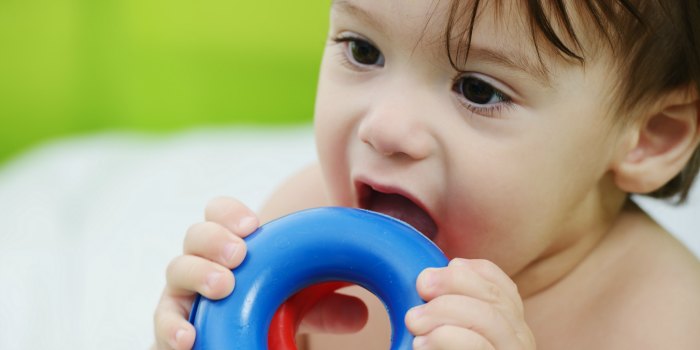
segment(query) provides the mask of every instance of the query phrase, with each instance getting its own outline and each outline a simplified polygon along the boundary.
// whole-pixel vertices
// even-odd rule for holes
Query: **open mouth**
[[[359,205],[361,208],[381,213],[398,219],[407,223],[422,233],[432,241],[437,234],[437,225],[427,211],[414,201],[403,195],[396,193],[388,193],[379,191],[367,185],[361,185],[359,188]]]

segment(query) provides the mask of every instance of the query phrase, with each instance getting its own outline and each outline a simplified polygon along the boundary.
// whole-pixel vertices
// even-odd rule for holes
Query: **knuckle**
[[[487,287],[487,299],[486,301],[493,304],[499,303],[501,302],[503,297],[501,289],[497,286],[495,284],[489,283]]]
[[[471,279],[471,275],[467,272],[461,269],[449,269],[449,275],[447,281],[451,284],[450,288],[454,290],[462,290],[466,286],[468,286],[472,283]]]
[[[214,238],[219,237],[224,237],[228,231],[222,226],[216,223],[208,221],[202,222],[191,225],[186,232],[183,246],[187,252],[187,248],[195,246],[198,243],[204,238],[205,241],[213,243],[215,242]]]
[[[240,203],[238,201],[230,197],[224,196],[218,196],[209,200],[206,205],[205,210],[208,211],[217,211],[221,210],[226,211],[226,210],[235,206]]]
[[[208,202],[205,208],[205,215],[208,219],[215,220],[219,220],[233,213],[240,211],[249,212],[248,208],[241,202],[235,199],[230,197],[221,196],[214,198]]]
[[[469,260],[464,258],[455,258],[450,261],[449,266],[454,267],[467,267],[469,264]]]
[[[200,223],[201,231],[204,232],[212,234],[222,234],[227,232],[227,229],[226,229],[221,225],[215,222],[209,221],[205,221],[205,222]]]
[[[430,302],[426,304],[429,310],[439,312],[439,310],[448,310],[454,307],[455,303],[451,295],[444,295],[438,297],[434,299]]]
[[[455,327],[447,326],[448,325],[444,325],[436,328],[432,331],[430,336],[436,343],[440,343],[443,339],[448,339],[452,337],[456,330]]]
[[[482,259],[478,259],[472,261],[476,270],[488,276],[492,276],[500,273],[501,270],[496,264],[489,260]]]
[[[506,307],[501,303],[497,303],[481,302],[480,305],[482,310],[483,316],[487,319],[492,320],[495,322],[499,322],[502,318],[502,313],[505,312]]]
[[[167,283],[170,284],[172,277],[176,275],[177,274],[180,267],[180,264],[181,256],[178,256],[170,261],[167,266],[166,269],[166,275]]]

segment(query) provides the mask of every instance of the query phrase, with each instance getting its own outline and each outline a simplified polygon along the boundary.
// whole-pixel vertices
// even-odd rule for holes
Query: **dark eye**
[[[358,39],[348,40],[348,49],[350,54],[355,62],[361,65],[383,65],[383,55],[378,49],[368,42],[363,40]]]
[[[502,93],[487,82],[472,76],[468,76],[459,79],[456,83],[454,88],[456,92],[461,94],[465,99],[472,103],[480,105],[492,104],[495,103],[502,102],[506,99]]]

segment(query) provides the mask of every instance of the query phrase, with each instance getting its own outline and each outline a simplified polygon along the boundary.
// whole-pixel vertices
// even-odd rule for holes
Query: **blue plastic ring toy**
[[[199,296],[193,306],[190,319],[197,331],[194,349],[266,349],[269,325],[275,312],[286,299],[307,286],[326,281],[346,281],[360,285],[376,295],[385,304],[392,326],[392,349],[411,349],[413,337],[404,326],[404,315],[410,308],[424,303],[417,293],[415,283],[418,274],[425,268],[446,266],[448,261],[436,245],[409,225],[388,216],[360,209],[331,207],[311,209],[295,213],[268,223],[246,238],[248,253],[243,263],[235,269],[236,285],[234,292],[226,298],[216,301]]]

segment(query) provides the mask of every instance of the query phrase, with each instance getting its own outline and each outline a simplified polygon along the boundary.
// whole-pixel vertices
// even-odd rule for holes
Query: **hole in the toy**
[[[270,331],[268,339],[268,345],[270,350],[284,350],[317,348],[324,349],[355,349],[360,348],[364,350],[381,349],[388,349],[391,344],[391,327],[388,315],[383,303],[373,294],[361,287],[342,282],[329,282],[308,287],[294,296],[278,310],[270,326]],[[369,310],[369,321],[360,332],[349,334],[316,334],[312,336],[305,334],[295,334],[303,317],[319,298],[334,292],[359,297],[367,306]]]
[[[335,349],[342,350],[346,349],[383,350],[389,349],[391,345],[391,326],[387,312],[382,301],[373,294],[361,287],[357,286],[348,286],[337,292],[358,297],[364,301],[369,310],[369,318],[368,322],[360,332],[352,334],[318,334],[304,338],[304,340],[309,347],[313,349]]]

